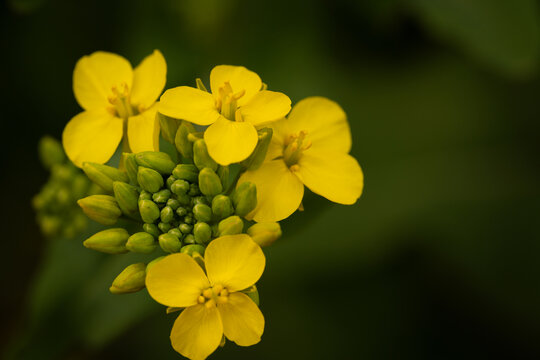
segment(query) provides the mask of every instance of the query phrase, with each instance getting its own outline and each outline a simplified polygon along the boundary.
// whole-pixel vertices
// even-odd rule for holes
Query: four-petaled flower
[[[257,144],[258,138],[256,127],[281,119],[290,111],[291,105],[290,99],[282,93],[264,90],[262,81],[257,74],[241,66],[220,65],[213,68],[210,75],[211,94],[202,90],[186,86],[182,86],[167,90],[160,99],[158,111],[167,116],[188,121],[200,125],[210,125],[204,134],[209,153],[215,161],[222,165],[227,165],[245,160],[252,152]]]
[[[309,97],[296,104],[287,118],[273,124],[274,134],[264,163],[259,169],[245,172],[239,180],[238,184],[249,181],[255,184],[257,189],[257,206],[247,217],[259,222],[279,221],[286,218],[299,208],[304,194],[304,185],[314,192],[334,202],[344,204],[354,204],[363,191],[363,173],[357,161],[349,154],[352,143],[351,136],[345,113],[337,103],[322,97]]]
[[[212,241],[204,252],[206,274],[193,258],[183,253],[178,253],[167,256],[149,269],[146,279],[146,285],[149,293],[157,302],[170,307],[185,307],[175,322],[171,332],[171,342],[174,349],[181,354],[193,360],[205,359],[220,345],[223,336],[241,346],[249,346],[259,342],[264,329],[264,317],[255,303],[245,294],[240,291],[248,288],[255,284],[262,274],[265,266],[265,257],[259,246],[246,234],[239,234],[220,237]]]
[[[62,137],[64,148],[71,161],[80,167],[84,161],[104,163],[110,159],[124,135],[130,142],[124,141],[124,151],[140,152],[150,150],[158,150],[159,132],[159,123],[156,119],[156,101],[166,84],[166,63],[160,51],[156,50],[148,56],[133,70],[131,64],[124,58],[116,54],[105,52],[95,52],[78,60],[73,75],[73,89],[75,97],[80,106],[85,110],[72,118],[65,128]]]

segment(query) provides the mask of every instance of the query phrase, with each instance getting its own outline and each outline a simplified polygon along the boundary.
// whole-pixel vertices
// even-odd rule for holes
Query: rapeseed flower
[[[211,94],[204,90],[186,86],[182,86],[167,90],[161,97],[158,111],[167,116],[188,121],[200,125],[210,125],[204,134],[209,153],[214,160],[222,165],[227,165],[245,160],[252,153],[259,139],[255,128],[283,118],[290,110],[292,102],[285,94],[266,90],[259,76],[254,72],[240,66],[219,65],[213,68],[210,75]]]
[[[158,150],[159,132],[159,123],[156,119],[156,101],[165,86],[166,78],[166,63],[160,51],[156,50],[148,56],[134,69],[126,59],[116,54],[105,52],[95,52],[80,59],[75,66],[73,77],[73,89],[76,100],[84,110],[70,120],[63,132],[63,143],[65,151],[72,162],[81,167],[83,162],[106,163],[111,157],[124,136],[123,150],[135,152]]]
[[[257,206],[247,217],[258,222],[279,221],[288,217],[300,207],[304,193],[304,185],[314,192],[334,202],[342,204],[354,204],[363,191],[363,173],[357,161],[349,154],[352,143],[350,131],[345,112],[337,103],[322,97],[309,97],[296,104],[287,118],[272,124],[274,134],[264,163],[259,169],[245,172],[239,180],[238,184],[248,181],[254,183],[257,189]]]
[[[185,308],[174,323],[170,337],[173,348],[182,355],[194,360],[205,359],[221,344],[223,336],[241,346],[250,346],[259,342],[264,329],[264,317],[256,304],[245,294],[241,292],[255,284],[262,274],[265,266],[265,257],[259,246],[246,234],[221,236],[209,243],[204,256],[206,273],[192,257],[183,253],[176,253],[163,258],[149,269],[146,278],[146,286],[150,295],[159,303],[174,308]]]

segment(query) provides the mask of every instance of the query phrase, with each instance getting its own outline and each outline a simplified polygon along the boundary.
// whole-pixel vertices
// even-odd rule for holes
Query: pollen
[[[307,150],[312,146],[312,142],[308,139],[305,139],[309,132],[303,130],[298,133],[289,135],[285,143],[283,154],[283,158],[287,166],[293,171],[299,171],[297,164],[303,154],[303,152]]]

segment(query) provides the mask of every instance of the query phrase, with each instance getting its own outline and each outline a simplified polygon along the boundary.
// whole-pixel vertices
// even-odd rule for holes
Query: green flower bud
[[[194,226],[193,232],[196,243],[201,244],[207,244],[210,240],[212,235],[212,231],[210,226],[205,222],[197,222]]]
[[[82,208],[83,212],[91,219],[105,225],[112,225],[116,223],[118,219],[122,214],[122,212],[117,202],[114,197],[107,195],[92,195],[77,201],[78,205]]]
[[[166,185],[168,189],[171,189],[172,184],[173,184],[175,180],[176,182],[176,178],[172,175],[171,175],[167,178],[166,183]]]
[[[200,190],[198,185],[196,184],[190,184],[190,189],[188,193],[189,196],[195,196],[200,194]]]
[[[188,206],[192,205],[191,204],[191,198],[189,195],[185,194],[177,194],[177,199],[181,205]]]
[[[167,233],[172,227],[172,225],[170,223],[160,222],[158,224],[158,228],[162,231],[160,232]]]
[[[98,232],[83,242],[83,245],[87,248],[106,253],[111,254],[120,254],[128,252],[125,245],[129,237],[128,233],[125,229],[121,228],[114,228]]]
[[[230,185],[230,171],[228,166],[219,166],[217,172],[224,189],[228,189]]]
[[[205,168],[200,171],[198,179],[199,179],[199,186],[200,190],[204,195],[209,196],[214,196],[222,192],[223,188],[219,177],[211,168]]]
[[[254,210],[257,204],[257,196],[256,187],[254,183],[248,182],[244,182],[238,186],[233,195],[232,198],[235,209],[235,213],[240,216],[243,217],[253,210]]]
[[[157,263],[161,260],[167,256],[161,256],[159,257],[154,259],[147,264],[146,269],[147,272]]]
[[[158,112],[156,116],[160,124],[161,134],[163,138],[169,143],[174,144],[175,135],[177,131],[179,123],[179,120],[169,117]]]
[[[85,173],[89,179],[101,187],[108,192],[113,192],[113,182],[116,181],[128,182],[129,180],[128,176],[122,171],[116,168],[109,166],[101,164],[89,162],[83,162],[82,168]]]
[[[155,224],[151,223],[145,223],[143,226],[143,230],[151,235],[155,238],[159,238],[158,237],[160,234],[159,228]]]
[[[203,222],[209,222],[212,218],[212,212],[211,208],[207,205],[203,204],[198,204],[193,207],[193,212],[194,216],[198,221]]]
[[[196,243],[193,234],[187,234],[184,239],[184,244],[194,244]]]
[[[163,176],[156,171],[152,169],[140,166],[137,175],[137,179],[140,186],[145,190],[152,193],[157,192],[164,185]]]
[[[138,165],[153,169],[163,175],[171,174],[175,167],[175,163],[171,159],[168,154],[163,152],[145,151],[136,154],[136,161]]]
[[[139,291],[145,287],[146,269],[146,265],[143,263],[137,263],[127,266],[114,280],[112,285],[109,289],[111,293],[116,294],[122,294],[131,293]]]
[[[125,246],[128,250],[134,252],[147,254],[153,252],[157,246],[153,236],[146,232],[139,232],[130,236]]]
[[[198,139],[200,140],[195,141],[193,145],[193,154],[194,162],[198,169],[201,170],[204,168],[209,168],[213,170],[213,171],[217,171],[218,164],[210,157],[207,149],[206,142],[202,139]]]
[[[139,211],[143,221],[146,223],[152,223],[156,221],[160,216],[160,211],[158,207],[153,201],[149,200],[143,200],[138,202],[139,210]]]
[[[182,246],[182,244],[179,238],[171,234],[167,233],[165,234],[161,234],[159,237],[159,244],[163,251],[170,253],[175,253],[179,252]]]
[[[251,236],[254,241],[260,246],[263,247],[268,246],[274,243],[282,234],[280,225],[276,222],[262,222],[260,223],[256,223],[247,229],[247,234]]]
[[[172,221],[174,217],[174,212],[172,208],[168,206],[165,206],[161,211],[160,217],[162,222],[164,223],[168,223]]]
[[[138,201],[139,197],[139,193],[136,187],[124,182],[116,181],[113,184],[114,195],[117,201],[120,208],[124,214],[135,218],[139,218]]]
[[[244,225],[242,219],[238,216],[231,216],[219,222],[218,226],[218,230],[219,236],[239,234],[242,233]]]
[[[265,158],[272,138],[273,130],[270,128],[264,128],[259,130],[258,131],[258,142],[253,152],[247,159],[242,162],[243,167],[249,170],[255,170],[259,168],[263,163]]]
[[[183,253],[193,256],[193,253],[197,252],[198,253],[201,255],[204,255],[205,247],[197,244],[191,244],[189,245],[183,246],[181,249],[181,253]]]
[[[55,139],[49,136],[45,136],[40,139],[38,146],[38,150],[40,159],[42,163],[45,168],[50,169],[53,165],[57,164],[61,164],[65,161],[66,157],[63,150],[61,143]]]
[[[184,180],[191,182],[196,182],[198,178],[198,170],[196,166],[195,165],[187,164],[178,164],[173,171],[173,174],[177,179]]]
[[[175,236],[180,239],[182,239],[184,235],[177,227],[176,227],[169,230],[168,233]]]
[[[174,143],[178,151],[183,157],[187,159],[189,158],[193,158],[193,143],[190,141],[188,139],[189,134],[195,132],[193,125],[187,122],[182,121],[177,131],[174,139]]]
[[[191,233],[191,232],[193,228],[191,225],[184,223],[183,223],[179,225],[179,229],[183,234],[187,234]]]
[[[171,196],[171,191],[167,189],[163,189],[153,194],[152,198],[154,202],[159,203],[166,203],[169,199]]]
[[[152,200],[152,194],[149,192],[145,190],[142,190],[140,193],[138,201],[146,200]]]
[[[190,215],[188,215],[184,217],[184,222],[188,224],[193,224],[194,222],[194,220],[192,216]]]
[[[122,156],[123,156],[124,166],[126,170],[127,175],[131,184],[137,184],[138,165],[136,161],[135,154],[131,153],[123,153]]]
[[[195,205],[200,204],[209,205],[209,203],[206,197],[204,196],[198,196],[194,198],[193,199],[193,204]]]
[[[178,209],[177,207],[176,214],[181,217],[185,216],[188,212],[188,210],[187,209],[183,207],[179,207]]]
[[[179,201],[171,198],[167,201],[166,206],[168,206],[173,210],[177,210],[180,206],[181,205]]]
[[[190,183],[184,180],[176,180],[171,186],[171,190],[174,194],[179,195],[184,195],[189,191],[190,187]]]
[[[234,211],[231,200],[228,196],[224,195],[216,195],[212,200],[212,211],[215,216],[220,220],[230,216],[234,213]]]

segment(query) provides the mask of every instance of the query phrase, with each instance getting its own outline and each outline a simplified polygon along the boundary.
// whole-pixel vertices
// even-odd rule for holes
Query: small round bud
[[[184,223],[183,223],[179,225],[179,229],[183,234],[187,234],[191,233],[191,232],[193,228],[191,225]]]
[[[206,143],[204,139],[200,139],[195,141],[193,145],[193,154],[194,162],[198,169],[201,170],[204,168],[209,168],[213,170],[213,171],[217,171],[217,164],[210,156],[208,152]]]
[[[168,206],[173,210],[177,210],[180,206],[181,205],[179,201],[171,198],[167,201],[166,206]]]
[[[166,203],[167,201],[171,196],[171,191],[167,189],[163,189],[153,194],[152,197],[153,201],[157,203]]]
[[[149,200],[141,200],[143,201],[139,201],[139,211],[143,221],[146,223],[152,223],[156,221],[160,216],[160,211],[158,207],[153,201]]]
[[[184,235],[177,227],[176,227],[169,229],[168,233],[177,237],[177,238],[182,239]]]
[[[257,204],[257,193],[255,184],[248,182],[244,182],[238,186],[233,195],[232,198],[235,210],[235,213],[239,216],[243,217],[253,210],[254,210]]]
[[[194,244],[196,243],[193,234],[189,234],[185,236],[184,240],[184,244]]]
[[[200,194],[200,190],[198,185],[196,184],[191,184],[190,187],[190,191],[189,189],[188,195],[193,196],[199,195]]]
[[[178,237],[168,233],[164,234],[159,235],[159,244],[163,251],[170,253],[175,253],[179,252],[182,246],[182,244]]]
[[[142,190],[140,193],[138,201],[144,200],[152,200],[152,194],[145,190]]]
[[[207,244],[210,240],[212,235],[212,231],[210,226],[207,223],[203,222],[199,222],[194,225],[193,233],[195,238],[196,243],[201,244]]]
[[[186,215],[184,218],[184,222],[188,224],[193,224],[194,222],[194,220],[192,216],[190,215]]]
[[[205,168],[200,171],[199,176],[199,186],[200,190],[204,195],[209,196],[213,196],[217,195],[223,191],[222,185],[218,175],[210,168]]]
[[[130,251],[139,253],[143,253],[147,254],[153,252],[157,246],[153,236],[146,232],[139,232],[130,236],[125,246]]]
[[[191,182],[196,182],[198,178],[198,170],[196,166],[189,164],[178,164],[173,171],[173,176],[178,179],[183,180],[185,180]]]
[[[198,253],[201,255],[204,255],[205,247],[197,244],[192,244],[184,246],[181,249],[181,253],[185,253],[191,256],[193,256],[193,253],[197,252]]]
[[[188,210],[184,207],[178,207],[176,210],[176,214],[181,217],[185,216],[188,212]]]
[[[111,293],[116,294],[121,294],[137,292],[145,287],[146,269],[146,265],[143,263],[137,263],[128,266],[116,277],[109,289]]]
[[[135,158],[138,165],[153,169],[163,175],[171,174],[175,167],[175,163],[171,159],[167,153],[161,152],[148,151],[144,151],[136,154]]]
[[[163,233],[167,233],[172,227],[173,226],[169,223],[162,222],[158,223],[158,227]]]
[[[159,228],[155,224],[151,223],[145,223],[143,226],[143,230],[151,235],[155,238],[159,238],[158,237],[160,234]]]
[[[162,222],[167,223],[171,222],[172,221],[174,216],[174,212],[171,207],[167,206],[165,206],[161,211],[160,217]]]
[[[158,172],[152,169],[140,166],[139,167],[137,177],[138,182],[141,187],[145,190],[152,193],[157,192],[164,184],[162,175]]]
[[[231,216],[219,222],[218,227],[219,236],[239,234],[242,233],[244,225],[242,219],[238,216]]]
[[[175,180],[176,182],[176,178],[172,175],[168,177],[166,181],[166,185],[168,189],[171,189],[172,184],[173,184]]]
[[[190,189],[190,183],[185,180],[175,180],[171,186],[171,190],[174,194],[179,195],[185,195]]]
[[[211,208],[207,205],[203,204],[198,204],[193,207],[193,212],[194,216],[198,221],[203,222],[209,222],[212,218],[212,212]]]
[[[212,200],[212,211],[215,216],[220,220],[225,218],[233,214],[234,210],[231,200],[228,196],[224,195],[216,195]]]

